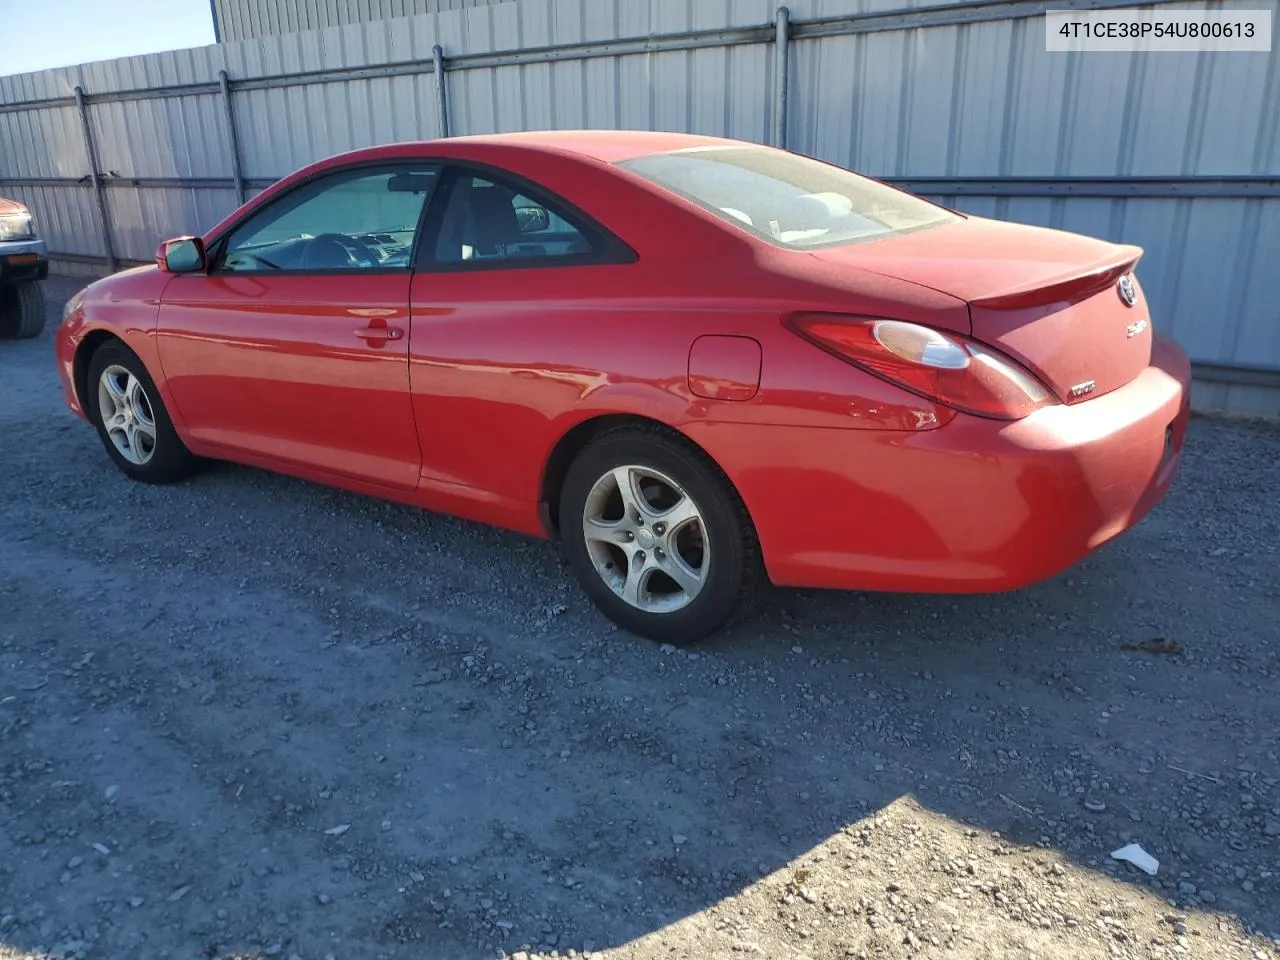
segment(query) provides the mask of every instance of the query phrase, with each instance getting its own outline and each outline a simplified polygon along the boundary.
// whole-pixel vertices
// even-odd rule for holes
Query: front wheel
[[[559,516],[562,538],[571,565],[590,598],[611,619],[631,631],[657,641],[688,645],[709,635],[727,623],[756,572],[758,552],[754,530],[741,501],[728,479],[696,446],[659,428],[625,427],[605,433],[586,447],[569,468],[561,494]]]
[[[120,470],[132,479],[158,484],[179,480],[193,472],[197,462],[178,436],[163,404],[158,389],[138,357],[118,340],[102,345],[92,356],[88,373],[88,403],[90,415],[108,454]]]

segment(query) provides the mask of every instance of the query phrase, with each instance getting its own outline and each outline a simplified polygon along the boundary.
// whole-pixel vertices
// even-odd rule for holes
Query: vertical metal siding
[[[83,137],[75,107],[61,107],[53,109],[0,113],[0,177],[20,178],[80,176],[87,168]]]
[[[467,9],[484,4],[501,2],[505,0],[214,0],[224,41],[250,40],[276,34],[392,18]]]
[[[88,164],[79,119],[75,107],[60,107],[49,109],[0,113],[0,178],[80,177],[88,170]],[[0,193],[28,206],[36,217],[37,228],[51,248],[72,253],[95,254],[100,252],[94,200],[91,191],[79,187],[58,185],[20,186],[0,186]],[[65,79],[30,75],[26,78],[0,78],[0,95],[41,96],[62,96]]]
[[[97,225],[95,205],[91,191],[75,187],[51,186],[14,186],[1,187],[5,196],[24,204],[32,211],[40,235],[50,248],[59,252],[90,255],[101,255],[99,231]]]
[[[1050,54],[1044,50],[1043,20],[1035,18],[798,41],[795,45],[791,147],[877,176],[894,178],[1035,176],[1066,177],[1200,176],[1280,173],[1280,145],[1277,141],[1278,52],[1213,56],[1205,53],[1108,55]],[[1280,199],[1042,198],[943,197],[944,201],[968,212],[1077,231],[1142,246],[1147,251],[1139,270],[1158,327],[1174,334],[1197,360],[1280,366],[1280,226]],[[790,3],[795,18],[867,10],[869,5],[841,0]],[[1226,6],[1271,9],[1277,20],[1277,3],[1246,2]]]
[[[124,259],[149,260],[154,256],[157,245],[164,237],[187,233],[200,233],[236,207],[233,190],[167,188],[133,189],[112,189],[107,191],[108,209],[112,224],[114,245],[118,256]]]
[[[792,148],[879,176],[894,178],[1280,176],[1280,54],[1047,54],[1041,18],[794,40],[788,137]],[[769,23],[779,0],[301,0],[217,0],[227,42],[222,45],[0,78],[0,103],[69,96],[79,83],[91,94],[176,83],[214,83],[221,68],[237,79],[430,58],[435,43],[449,56]],[[939,197],[971,213],[1075,230],[1145,247],[1140,273],[1158,327],[1171,331],[1198,360],[1280,367],[1280,198]],[[454,134],[540,128],[606,127],[685,130],[767,142],[772,129],[773,49],[762,44],[450,71],[447,78]],[[235,92],[235,108],[246,177],[274,178],[318,157],[369,144],[437,136],[434,77],[420,74]],[[129,177],[230,177],[225,116],[216,94],[90,105],[91,123],[104,169]],[[146,258],[164,234],[207,228],[235,203],[231,190],[111,186],[106,193],[122,257]],[[0,178],[81,177],[88,169],[75,108],[61,106],[0,113]],[[92,191],[82,186],[4,187],[34,208],[52,248],[71,253],[98,253]],[[900,0],[784,0],[794,21],[930,5]],[[1246,407],[1259,403],[1259,390],[1224,386],[1210,390]],[[1226,7],[1267,8],[1280,20],[1278,0],[1227,0]]]
[[[436,135],[437,121],[432,76],[423,74],[237,92],[235,96],[237,124],[241,132],[242,162],[247,178],[278,177],[323,156],[376,143],[429,138]],[[364,65],[370,62],[410,59],[429,60],[434,36],[415,20],[396,23],[379,22],[330,27],[318,31],[280,36],[231,46],[228,52],[228,69],[232,76],[261,76]]]
[[[224,113],[217,94],[191,97],[95,104],[90,111],[91,125],[102,169],[140,177],[223,177],[230,175],[225,146],[228,136]]]

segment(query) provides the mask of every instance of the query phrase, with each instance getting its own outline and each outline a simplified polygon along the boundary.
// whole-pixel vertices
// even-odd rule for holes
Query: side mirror
[[[536,232],[546,229],[550,224],[549,212],[544,208],[539,206],[527,206],[525,207],[517,207],[515,211],[520,233],[527,233]]]
[[[188,273],[203,270],[206,264],[206,253],[201,237],[185,236],[164,241],[157,250],[156,263],[161,269],[171,273]]]

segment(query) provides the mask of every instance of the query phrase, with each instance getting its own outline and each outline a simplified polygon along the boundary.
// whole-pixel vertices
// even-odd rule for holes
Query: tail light
[[[948,407],[984,417],[1017,420],[1054,401],[1049,391],[1031,374],[1006,356],[968,338],[903,321],[818,314],[805,314],[789,317],[786,324],[796,333],[830,353],[882,379]]]

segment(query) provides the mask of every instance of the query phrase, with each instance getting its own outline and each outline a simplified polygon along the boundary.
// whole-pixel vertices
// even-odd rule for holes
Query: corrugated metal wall
[[[498,2],[503,0],[212,0],[218,34],[222,41],[247,40],[285,33],[311,30],[338,25],[455,10]]]
[[[1003,18],[1030,4],[988,4],[980,22],[953,23],[976,5],[933,5],[899,17],[895,0],[789,0],[793,22],[787,136],[789,147],[906,184],[969,212],[1049,225],[1142,245],[1148,251],[1140,270],[1159,327],[1175,334],[1199,363],[1201,402],[1245,411],[1280,412],[1280,62],[1280,54],[1048,54],[1040,17]],[[520,0],[407,18],[354,24],[0,80],[0,188],[35,207],[53,248],[66,253],[100,253],[92,189],[35,181],[83,176],[89,168],[76,108],[61,102],[31,109],[5,108],[5,103],[67,96],[83,85],[103,171],[162,181],[104,189],[120,257],[146,259],[164,234],[205,229],[234,205],[225,113],[216,85],[220,68],[231,76],[244,177],[259,184],[324,155],[372,143],[431,137],[440,129],[434,76],[423,71],[438,43],[448,55],[448,108],[454,134],[551,127],[625,127],[683,130],[769,141],[775,115],[774,0]],[[177,84],[203,85],[163,99],[96,102],[95,94]],[[295,75],[391,63],[400,76]],[[1230,6],[1277,11],[1277,0],[1243,0]],[[191,187],[190,178],[217,178]]]

